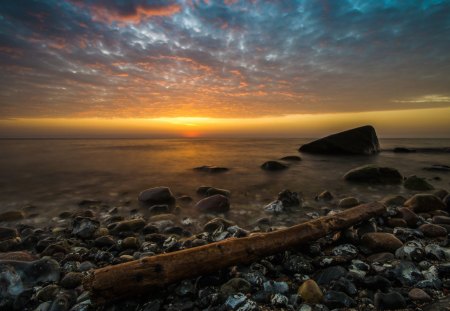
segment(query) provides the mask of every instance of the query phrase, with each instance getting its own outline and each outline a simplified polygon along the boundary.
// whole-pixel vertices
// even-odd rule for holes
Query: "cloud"
[[[450,54],[450,18],[450,3],[446,1],[363,1],[359,0],[331,1],[275,1],[263,0],[245,1],[203,0],[181,1],[108,1],[104,0],[34,1],[0,1],[0,117],[130,116],[151,117],[186,116],[253,117],[302,113],[312,113],[441,107],[449,106],[449,100],[436,100],[450,98]]]

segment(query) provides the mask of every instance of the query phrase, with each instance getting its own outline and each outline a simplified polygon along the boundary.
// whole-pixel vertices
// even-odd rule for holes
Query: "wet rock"
[[[404,298],[400,293],[396,292],[392,292],[388,293],[376,293],[375,296],[374,300],[377,310],[383,310],[402,309],[406,308],[406,302]]]
[[[371,221],[365,221],[358,226],[356,230],[358,237],[360,238],[366,234],[367,233],[377,232],[377,227],[375,223]]]
[[[304,281],[303,284],[299,287],[298,291],[298,295],[302,297],[302,298],[304,302],[313,304],[322,302],[323,298],[323,294],[321,290],[315,281],[311,279]]]
[[[206,166],[195,167],[194,170],[199,172],[208,173],[213,173],[211,174],[219,173],[223,173],[229,171],[229,168],[217,166],[213,166],[205,165]]]
[[[393,273],[393,277],[398,281],[404,286],[411,286],[422,280],[423,278],[422,274],[418,268],[412,262],[408,261],[400,261],[391,272]]]
[[[274,281],[270,280],[263,283],[263,288],[266,293],[275,294],[287,294],[289,291],[289,286],[286,282],[278,281]]]
[[[0,241],[3,241],[19,237],[18,231],[15,229],[14,228],[0,227]]]
[[[115,245],[115,241],[113,237],[108,235],[107,236],[103,236],[96,238],[94,242],[96,246],[101,247],[109,247]]]
[[[269,213],[278,214],[288,211],[283,205],[281,201],[280,201],[277,200],[270,203],[264,207],[264,210]]]
[[[367,257],[367,259],[368,261],[373,263],[374,262],[383,263],[391,260],[395,258],[394,254],[393,254],[389,252],[382,252],[380,253],[376,253]]]
[[[256,303],[252,300],[248,299],[247,296],[241,293],[239,293],[234,295],[230,295],[227,299],[225,303],[225,305],[228,310],[239,311],[254,311],[259,310],[259,308]]]
[[[224,196],[226,197],[230,197],[231,195],[230,191],[225,189],[216,188],[212,187],[210,187],[206,192],[206,196],[211,196],[219,194]]]
[[[359,252],[357,248],[354,245],[350,244],[343,244],[337,246],[332,249],[332,254],[335,256],[345,256],[353,258],[357,256]]]
[[[450,260],[450,249],[442,247],[436,244],[429,244],[425,246],[425,253],[427,257],[433,260],[443,261],[444,260]]]
[[[287,165],[277,161],[268,161],[264,163],[261,166],[262,169],[268,171],[278,171],[287,169],[288,167]]]
[[[413,240],[419,238],[423,238],[424,236],[422,232],[418,230],[414,229],[397,227],[393,230],[394,235],[404,242],[411,240]]]
[[[394,228],[399,227],[406,228],[408,226],[406,221],[404,219],[400,218],[389,218],[386,223],[390,228]]]
[[[301,157],[297,156],[284,156],[286,157],[282,157],[280,160],[293,162],[297,162],[302,160]]]
[[[169,205],[165,204],[155,204],[157,205],[152,205],[148,207],[148,211],[152,214],[165,214],[170,213],[172,209]]]
[[[412,176],[409,176],[404,182],[404,187],[411,190],[420,191],[425,191],[432,190],[435,188],[424,179],[426,178],[421,178],[414,175]]]
[[[299,149],[300,152],[323,154],[363,154],[367,155],[377,153],[380,151],[378,139],[375,130],[372,126],[368,125],[366,126],[360,127],[333,134],[328,136],[303,145]]]
[[[83,280],[83,277],[81,273],[73,272],[68,272],[63,278],[60,283],[61,286],[67,289],[73,289],[81,285]]]
[[[390,195],[392,196],[388,196],[382,199],[381,202],[382,203],[387,206],[403,206],[403,205],[406,200],[403,196],[397,195]]]
[[[394,153],[415,153],[417,150],[409,148],[401,147],[395,147],[393,150]]]
[[[361,285],[365,288],[372,290],[378,290],[385,291],[390,288],[392,286],[390,281],[386,278],[379,275],[374,275],[376,276],[370,276],[363,279]]]
[[[330,287],[331,290],[344,292],[349,295],[353,296],[357,294],[357,289],[354,283],[351,281],[343,277],[342,277],[337,280],[331,282]]]
[[[402,208],[398,210],[398,216],[405,220],[408,226],[411,227],[417,227],[417,226],[420,221],[419,217],[410,209],[408,208]]]
[[[139,249],[140,245],[139,239],[135,237],[127,237],[121,241],[120,246],[123,249]]]
[[[408,296],[412,301],[419,302],[419,303],[428,302],[432,300],[432,299],[426,292],[421,289],[417,288],[414,288],[409,291]]]
[[[347,197],[342,199],[341,199],[338,204],[338,208],[344,208],[342,209],[349,208],[359,205],[359,200],[353,197]]]
[[[416,213],[428,212],[441,209],[444,210],[445,206],[443,202],[437,197],[431,194],[416,194],[404,203],[404,205],[412,210]]]
[[[283,267],[288,271],[292,273],[309,274],[313,272],[314,272],[314,267],[311,265],[310,260],[306,259],[304,256],[296,255],[290,255],[285,259],[283,263]]]
[[[222,195],[218,194],[203,199],[201,200],[195,205],[196,209],[202,212],[211,213],[223,213],[227,212],[230,208],[230,202],[228,198]]]
[[[317,201],[322,201],[327,202],[333,200],[334,197],[333,196],[330,191],[325,190],[316,196],[315,199]]]
[[[82,217],[76,217],[73,222],[72,225],[72,234],[82,239],[87,239],[92,238],[97,230],[100,226],[99,222],[90,218]]]
[[[418,229],[427,237],[434,238],[439,237],[443,237],[447,236],[447,230],[443,227],[438,225],[432,224],[422,224]]]
[[[166,204],[171,205],[175,203],[175,198],[172,193],[168,187],[157,187],[153,188],[150,188],[143,191],[138,195],[138,200],[143,204],[148,206],[160,204]]]
[[[276,307],[287,307],[288,303],[289,305],[289,300],[286,296],[276,293],[278,294],[274,294],[271,299],[271,304]]]
[[[417,262],[423,260],[425,257],[425,252],[420,242],[414,241],[411,241],[407,242],[401,247],[396,250],[395,255],[396,258],[411,261],[415,261]]]
[[[242,278],[232,278],[227,282],[220,287],[220,295],[223,297],[227,297],[233,294],[240,293],[249,293],[251,290],[251,284],[246,280]]]
[[[330,284],[331,281],[336,280],[340,278],[345,276],[347,274],[347,270],[344,267],[340,266],[332,266],[318,272],[315,276],[314,278],[316,282],[320,285],[326,285]]]
[[[344,175],[344,179],[348,181],[375,184],[398,184],[403,181],[403,177],[396,169],[388,167],[379,167],[375,165],[367,165],[358,167],[349,171]]]
[[[302,201],[297,192],[293,192],[287,189],[282,191],[278,194],[277,200],[281,202],[285,208],[294,207],[300,207],[302,202]]]
[[[142,219],[139,218],[137,219],[126,220],[114,223],[108,226],[108,230],[109,229],[111,233],[115,234],[131,232],[136,232],[142,229],[143,229],[146,224],[146,222]]]
[[[39,259],[35,256],[30,253],[26,251],[16,251],[12,252],[0,253],[0,261],[4,260],[19,261],[33,261],[37,259]]]
[[[443,224],[450,225],[450,217],[448,216],[435,216],[432,218],[432,222],[435,224]]]
[[[372,251],[375,252],[385,252],[383,251],[394,252],[404,244],[394,235],[389,233],[373,232],[375,233],[368,233],[364,235],[361,239],[361,243]]]
[[[344,293],[342,292],[330,290],[325,293],[324,298],[323,300],[325,305],[330,308],[347,308],[354,307],[356,306],[356,302],[351,298]]]
[[[0,213],[0,222],[7,222],[16,221],[24,219],[24,213],[20,211],[8,211]]]
[[[36,294],[36,298],[41,301],[49,301],[54,299],[56,295],[59,290],[60,289],[58,285],[52,284],[50,284],[38,290]]]

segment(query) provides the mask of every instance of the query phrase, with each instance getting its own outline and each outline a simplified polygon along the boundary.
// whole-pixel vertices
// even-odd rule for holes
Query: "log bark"
[[[344,229],[371,218],[382,214],[385,210],[385,206],[377,202],[363,204],[346,210],[335,215],[318,218],[289,228],[267,233],[258,233],[242,238],[232,238],[202,246],[143,258],[138,260],[94,270],[84,281],[84,287],[90,291],[93,302],[97,304],[102,304],[121,299],[136,296],[181,280],[212,273],[220,269],[234,265],[250,263],[261,258],[286,250],[299,245],[309,243],[330,233]]]

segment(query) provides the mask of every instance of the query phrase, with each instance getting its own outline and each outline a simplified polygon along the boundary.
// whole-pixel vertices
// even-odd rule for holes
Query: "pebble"
[[[358,199],[354,197],[347,197],[342,199],[341,199],[338,204],[338,208],[342,208],[344,209],[353,207],[359,205],[360,203]]]
[[[277,161],[267,161],[261,165],[261,169],[268,171],[278,171],[287,169],[288,167],[287,165]]]
[[[170,205],[174,204],[175,200],[175,198],[172,193],[170,189],[167,187],[156,187],[154,188],[150,188],[143,191],[138,195],[138,199],[141,203],[149,206],[157,204],[166,204]]]
[[[375,232],[372,233],[368,233],[364,235],[361,239],[361,243],[365,246],[369,248],[373,252],[385,252],[383,251],[393,252],[404,244],[394,235],[389,233]]]
[[[447,236],[447,231],[444,227],[434,224],[423,224],[417,229],[419,230],[427,237],[434,238],[439,237],[443,237]]]
[[[74,272],[70,272],[64,276],[60,282],[60,285],[65,288],[68,289],[73,289],[81,285],[83,278],[82,274],[80,273]]]
[[[347,308],[354,307],[357,305],[355,301],[344,293],[342,292],[330,290],[325,293],[324,298],[323,300],[325,305],[330,308]]]
[[[316,282],[320,285],[328,285],[332,282],[330,281],[336,280],[346,275],[348,271],[343,267],[341,266],[331,266],[320,271],[316,274],[314,278]]]
[[[375,294],[374,302],[377,309],[378,310],[383,310],[402,309],[406,308],[406,302],[403,296],[399,293],[394,291],[394,292],[387,293],[383,293],[379,292]]]
[[[299,287],[298,291],[298,295],[302,297],[302,298],[304,302],[313,304],[322,302],[323,298],[323,294],[320,288],[314,280],[310,279],[303,282],[303,284]]]
[[[202,212],[209,213],[224,213],[230,210],[230,203],[229,198],[219,194],[217,194],[203,199],[198,202],[195,206],[196,209]]]
[[[428,212],[436,210],[445,210],[446,206],[439,198],[434,195],[430,194],[416,194],[405,202],[404,205],[412,210],[416,213]]]

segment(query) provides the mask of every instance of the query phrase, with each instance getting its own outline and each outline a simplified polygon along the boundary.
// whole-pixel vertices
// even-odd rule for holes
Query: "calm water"
[[[422,153],[400,154],[386,152],[370,157],[338,157],[301,154],[303,161],[292,164],[288,170],[274,174],[264,172],[259,167],[263,162],[289,155],[299,155],[297,148],[310,139],[259,139],[201,140],[181,139],[153,140],[1,140],[0,175],[0,210],[20,209],[29,204],[37,206],[37,212],[42,216],[53,216],[64,210],[73,210],[80,199],[100,199],[112,206],[124,206],[125,210],[137,207],[136,196],[143,189],[158,186],[169,186],[176,196],[186,194],[197,200],[195,192],[198,186],[206,185],[227,189],[232,192],[232,212],[229,217],[242,222],[249,222],[262,215],[262,207],[274,199],[280,190],[288,189],[302,193],[310,210],[321,207],[313,199],[316,194],[326,189],[331,191],[336,197],[355,196],[364,201],[379,199],[388,194],[402,193],[408,195],[412,193],[399,186],[385,186],[369,187],[350,184],[342,180],[342,175],[351,168],[370,163],[395,167],[405,176],[414,174],[428,178],[435,187],[450,189],[450,173],[424,171],[423,167],[438,164],[450,165],[449,153]],[[398,146],[413,147],[450,147],[450,140],[410,139],[392,140],[381,140],[381,148],[388,149]],[[229,167],[230,171],[224,174],[212,175],[195,172],[191,168],[202,165],[213,165]]]

